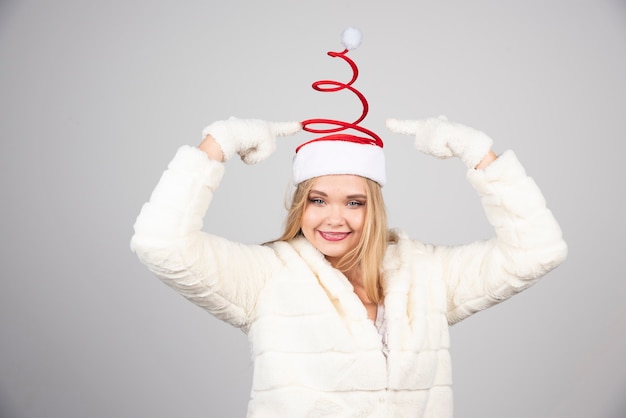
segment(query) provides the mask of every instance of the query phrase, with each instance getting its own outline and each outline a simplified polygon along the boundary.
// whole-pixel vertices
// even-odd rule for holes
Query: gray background
[[[199,143],[201,129],[212,121],[233,115],[285,121],[317,117],[353,118],[361,111],[352,96],[315,93],[309,83],[322,78],[343,79],[348,69],[324,53],[341,49],[340,34],[347,25],[361,28],[364,44],[350,54],[362,70],[357,86],[369,98],[371,111],[364,124],[384,136],[389,164],[386,197],[392,223],[422,241],[446,244],[468,242],[491,234],[459,161],[440,161],[414,152],[411,138],[386,134],[385,117],[416,118],[445,114],[451,119],[481,129],[494,138],[497,153],[512,148],[544,191],[570,246],[570,258],[535,287],[452,328],[457,417],[626,417],[624,210],[624,122],[626,118],[626,3],[618,0],[446,1],[180,1],[106,1],[0,1],[0,181],[2,185],[0,275],[0,417],[5,418],[50,417],[244,417],[252,373],[246,337],[190,304],[155,279],[128,250],[134,219],[179,145]],[[281,230],[291,159],[294,149],[307,135],[282,140],[273,158],[254,167],[232,160],[205,223],[205,229],[242,242],[262,242],[276,237]]]

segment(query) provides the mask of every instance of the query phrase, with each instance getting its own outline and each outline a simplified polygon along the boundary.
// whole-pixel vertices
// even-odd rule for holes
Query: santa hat
[[[352,86],[358,76],[358,69],[356,65],[347,55],[349,50],[357,48],[360,44],[362,36],[359,30],[354,28],[347,28],[342,35],[342,42],[345,48],[342,52],[328,52],[329,56],[343,59],[352,68],[353,76],[349,82],[345,83],[329,80],[322,80],[315,82],[312,86],[315,90],[323,92],[334,92],[346,89],[354,93],[362,103],[363,109],[361,116],[354,122],[345,122],[336,120],[319,118],[302,121],[303,130],[313,133],[326,135],[301,144],[296,150],[296,154],[293,161],[293,180],[296,185],[308,179],[324,175],[352,174],[368,178],[377,182],[382,186],[386,182],[383,142],[377,134],[358,125],[367,116],[368,104],[363,94]],[[331,127],[324,128],[314,128],[310,126],[320,124]],[[355,133],[340,133],[347,130],[357,131]]]

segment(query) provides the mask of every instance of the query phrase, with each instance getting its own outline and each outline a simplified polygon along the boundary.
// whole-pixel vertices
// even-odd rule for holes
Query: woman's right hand
[[[220,161],[229,160],[236,152],[246,164],[255,164],[269,157],[276,150],[276,137],[295,134],[301,130],[302,126],[300,122],[271,122],[255,119],[237,119],[232,117],[227,120],[217,121],[206,127],[202,132],[204,141],[198,147],[207,153],[210,158]]]

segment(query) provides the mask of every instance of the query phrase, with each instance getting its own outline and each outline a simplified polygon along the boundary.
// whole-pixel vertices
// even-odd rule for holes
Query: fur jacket
[[[137,219],[131,245],[142,262],[170,287],[218,318],[242,329],[250,339],[254,370],[248,418],[343,417],[422,417],[443,418],[452,416],[451,366],[448,327],[472,314],[506,299],[530,286],[565,259],[567,250],[561,231],[533,180],[528,177],[512,151],[505,152],[485,170],[468,170],[467,178],[480,195],[488,219],[495,229],[495,238],[460,246],[438,246],[422,244],[395,230],[384,259],[383,287],[386,327],[385,344],[347,278],[332,266],[305,238],[265,245],[244,245],[202,232],[203,219],[214,191],[223,176],[224,164],[210,160],[198,149],[186,146],[179,149]]]

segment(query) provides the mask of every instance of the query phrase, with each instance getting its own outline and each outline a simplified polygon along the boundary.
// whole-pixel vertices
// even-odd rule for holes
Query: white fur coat
[[[483,171],[470,169],[467,178],[480,195],[489,221],[494,226],[496,237],[462,246],[431,246],[412,240],[400,232],[394,232],[395,242],[389,245],[384,262],[384,310],[387,323],[386,347],[348,280],[330,265],[323,256],[303,238],[261,246],[239,244],[202,232],[202,221],[214,191],[223,176],[223,164],[208,160],[202,152],[192,147],[181,147],[137,219],[131,245],[138,256],[159,278],[208,312],[246,332],[251,342],[254,374],[248,417],[395,417],[424,417],[443,418],[452,416],[451,368],[448,327],[472,314],[502,301],[533,284],[540,277],[564,260],[567,250],[559,226],[546,206],[540,191],[509,150]]]

